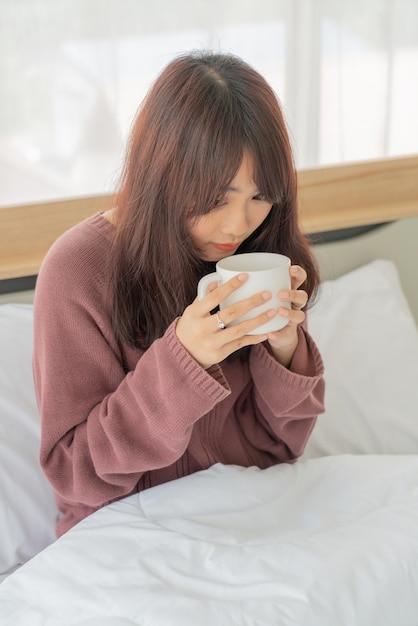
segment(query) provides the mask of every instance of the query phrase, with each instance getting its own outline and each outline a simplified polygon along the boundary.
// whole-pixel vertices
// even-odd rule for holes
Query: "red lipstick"
[[[213,244],[215,248],[223,252],[233,252],[238,248],[240,244],[239,243],[221,244],[215,244],[217,243]]]

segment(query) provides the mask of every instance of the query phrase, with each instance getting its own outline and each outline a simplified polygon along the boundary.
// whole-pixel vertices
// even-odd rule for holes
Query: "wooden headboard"
[[[300,217],[303,230],[309,234],[397,220],[418,215],[418,155],[404,158],[386,159],[298,171],[299,189]],[[102,195],[90,197],[0,208],[0,280],[36,275],[46,252],[58,236],[78,222],[97,211],[112,207],[112,195]]]

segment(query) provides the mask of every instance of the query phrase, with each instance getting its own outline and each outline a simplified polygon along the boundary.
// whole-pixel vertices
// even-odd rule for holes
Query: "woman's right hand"
[[[206,369],[214,364],[218,363],[240,348],[245,346],[258,344],[267,339],[267,334],[253,335],[248,335],[248,333],[277,315],[277,310],[271,309],[262,313],[249,320],[241,322],[233,327],[228,325],[252,309],[269,300],[272,296],[270,292],[264,291],[223,309],[219,314],[220,318],[225,325],[224,329],[219,328],[217,315],[211,315],[211,311],[217,308],[221,302],[242,285],[247,279],[247,274],[241,273],[219,287],[216,282],[209,285],[207,294],[200,300],[196,298],[185,310],[177,322],[176,335],[184,347],[199,364]]]

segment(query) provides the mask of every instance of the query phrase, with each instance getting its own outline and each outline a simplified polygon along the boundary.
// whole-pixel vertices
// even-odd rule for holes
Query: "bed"
[[[155,626],[159,625],[240,626],[418,626],[418,299],[415,272],[418,262],[418,161],[416,157],[300,172],[301,220],[312,239],[323,276],[319,297],[309,314],[309,327],[323,354],[326,370],[326,413],[319,418],[302,458],[296,464],[286,464],[263,470],[218,464],[207,470],[142,492],[107,506],[80,523],[57,541],[53,530],[57,514],[53,494],[38,465],[39,422],[32,382],[32,290],[22,280],[35,276],[45,248],[72,221],[110,201],[107,197],[77,204],[77,210],[58,219],[55,205],[31,207],[11,207],[0,216],[0,230],[33,241],[33,248],[13,246],[3,254],[2,277],[7,292],[0,297],[0,578],[0,622],[2,626]],[[45,228],[50,210],[56,211],[53,229]]]

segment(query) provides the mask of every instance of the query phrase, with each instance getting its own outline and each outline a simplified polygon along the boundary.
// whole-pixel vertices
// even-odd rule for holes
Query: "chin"
[[[216,255],[216,258],[210,259],[214,262],[217,262],[227,258],[233,255],[235,253],[227,253],[223,252],[222,254],[220,251],[218,255]]]
[[[232,256],[236,253],[236,250],[232,251],[225,251],[217,250],[212,248],[207,250],[201,250],[200,258],[204,261],[214,263],[226,258]]]

